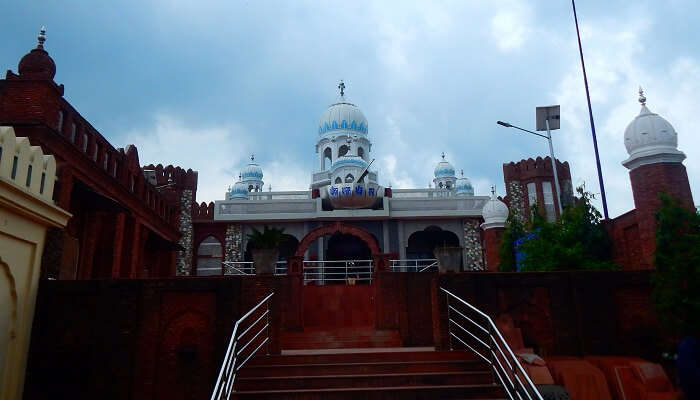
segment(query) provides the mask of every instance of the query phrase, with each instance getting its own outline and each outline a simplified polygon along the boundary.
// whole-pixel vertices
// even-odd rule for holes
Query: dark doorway
[[[444,246],[449,247],[456,247],[460,246],[458,236],[451,232],[443,230],[436,226],[431,226],[421,231],[415,232],[408,238],[408,247],[406,253],[407,259],[431,259],[435,258],[433,251],[436,247]]]
[[[367,244],[361,239],[355,236],[347,234],[336,233],[329,238],[326,256],[326,260],[371,260],[371,252]]]

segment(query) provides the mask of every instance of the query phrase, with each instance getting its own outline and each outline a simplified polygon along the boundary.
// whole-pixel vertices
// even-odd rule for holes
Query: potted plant
[[[439,273],[446,273],[459,272],[462,259],[462,252],[463,248],[458,246],[451,246],[443,245],[435,248],[433,252],[437,260]]]
[[[284,228],[270,228],[265,225],[262,232],[252,227],[252,233],[247,235],[248,240],[251,242],[252,246],[251,250],[256,274],[274,274],[276,264],[278,257],[279,245],[284,239]]]

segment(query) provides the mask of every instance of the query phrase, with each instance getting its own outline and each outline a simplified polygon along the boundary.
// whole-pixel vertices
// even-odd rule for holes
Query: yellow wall
[[[0,400],[21,398],[40,270],[41,259],[47,227],[64,227],[70,217],[68,213],[54,205],[51,199],[55,178],[56,163],[52,156],[44,155],[38,146],[31,146],[26,138],[16,138],[12,127],[0,127],[0,222]],[[31,164],[31,179],[27,178]],[[41,181],[44,174],[44,183],[42,188]]]

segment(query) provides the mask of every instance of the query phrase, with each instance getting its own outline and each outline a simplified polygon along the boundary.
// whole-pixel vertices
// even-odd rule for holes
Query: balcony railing
[[[390,267],[392,272],[418,272],[433,271],[437,269],[437,259],[391,259],[390,262]]]
[[[343,283],[352,284],[364,282],[371,283],[372,281],[373,264],[372,260],[336,260],[331,261],[303,261],[303,270],[304,282],[320,285]]]

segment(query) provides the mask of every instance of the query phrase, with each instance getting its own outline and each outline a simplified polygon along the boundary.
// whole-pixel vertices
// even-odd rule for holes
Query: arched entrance
[[[423,230],[415,232],[409,236],[406,257],[409,259],[430,259],[435,258],[433,252],[434,248],[443,246],[450,247],[456,247],[460,246],[459,238],[453,232],[444,230],[436,226],[429,226]]]
[[[370,280],[361,281],[355,276],[364,276],[371,277],[373,264],[369,263],[363,268],[360,262],[346,264],[346,260],[371,260],[380,253],[377,239],[370,233],[359,227],[339,222],[321,226],[309,231],[300,242],[296,250],[295,258],[300,259],[312,243],[319,238],[324,236],[328,238],[328,250],[324,261],[305,261],[302,271],[306,275],[321,276],[321,279],[304,279],[301,296],[303,325],[304,332],[282,337],[282,348],[290,348],[359,347],[368,347],[365,342],[346,342],[349,332],[372,332],[375,328],[374,285],[370,284]],[[316,343],[318,332],[323,332],[324,343]],[[341,278],[328,272],[341,270]]]
[[[336,233],[329,238],[326,253],[326,260],[371,260],[372,255],[369,246],[363,240],[356,236],[348,234]]]
[[[342,234],[355,236],[366,244],[370,251],[370,255],[374,256],[380,254],[379,246],[376,240],[372,234],[359,227],[353,225],[343,224],[342,222],[338,222],[331,225],[324,225],[316,228],[307,233],[298,245],[295,255],[299,257],[303,257],[305,252],[311,244],[320,237],[328,235],[332,235],[337,233]]]

